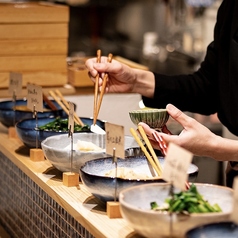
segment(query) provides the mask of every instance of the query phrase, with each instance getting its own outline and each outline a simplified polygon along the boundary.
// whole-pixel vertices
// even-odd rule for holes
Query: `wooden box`
[[[66,60],[68,52],[68,34],[69,12],[69,7],[64,5],[45,2],[13,2],[9,3],[0,3],[0,88],[7,88],[9,83],[9,72],[18,72],[23,74],[23,87],[28,83],[34,83],[43,86],[64,86],[67,82],[67,64]]]

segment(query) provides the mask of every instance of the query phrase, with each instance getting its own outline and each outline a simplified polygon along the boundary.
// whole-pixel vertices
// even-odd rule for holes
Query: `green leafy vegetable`
[[[48,123],[44,125],[38,127],[39,130],[55,131],[60,132],[58,131],[64,132],[68,132],[68,119],[57,118],[51,122]],[[74,132],[89,132],[90,130],[90,129],[89,125],[85,125],[83,126],[76,124],[75,124],[74,128]]]
[[[152,210],[161,211],[166,211],[180,213],[203,213],[220,212],[222,211],[219,205],[217,204],[212,205],[207,201],[205,200],[201,194],[197,191],[197,188],[193,183],[187,191],[183,191],[176,193],[172,196],[169,197],[165,199],[165,204],[162,205],[164,206],[160,206],[155,202],[151,202],[151,208]]]

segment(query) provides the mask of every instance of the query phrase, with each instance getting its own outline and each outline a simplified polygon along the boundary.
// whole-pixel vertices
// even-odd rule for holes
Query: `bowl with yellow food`
[[[118,195],[122,189],[139,185],[143,184],[154,183],[160,183],[165,181],[160,177],[157,176],[147,159],[143,154],[143,153],[139,155],[135,153],[130,155],[123,158],[117,158],[117,163],[113,163],[113,158],[111,157],[95,159],[87,162],[81,167],[80,171],[81,179],[84,184],[89,191],[96,197],[104,202],[116,200],[118,199]],[[195,164],[190,164],[187,173],[188,173],[189,181],[195,181],[198,173],[198,168]],[[163,170],[164,162],[164,157],[158,156],[159,162]]]

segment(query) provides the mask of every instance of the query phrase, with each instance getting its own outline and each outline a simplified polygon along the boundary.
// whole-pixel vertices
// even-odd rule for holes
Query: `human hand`
[[[168,145],[171,141],[172,142],[188,150],[196,155],[205,156],[209,154],[209,146],[212,142],[216,135],[207,128],[194,119],[188,116],[174,106],[169,103],[166,108],[171,117],[180,124],[182,125],[183,129],[179,135],[172,135],[165,131],[163,132],[158,132],[151,128],[146,124],[141,122],[139,125],[143,126],[144,129],[153,147],[157,149],[161,149],[152,134],[154,131],[157,135],[161,135]]]
[[[105,73],[106,71],[108,74],[108,79],[106,88],[106,92],[114,92],[120,93],[133,92],[133,90],[135,83],[136,79],[136,75],[133,69],[126,65],[121,63],[116,60],[113,59],[111,63],[107,63],[107,57],[103,56],[101,58],[101,63],[96,63],[96,58],[92,58],[87,60],[85,64],[89,72],[89,76],[93,82],[95,82],[95,78],[99,72],[100,77],[99,80],[99,86],[103,85],[102,84],[102,80]]]

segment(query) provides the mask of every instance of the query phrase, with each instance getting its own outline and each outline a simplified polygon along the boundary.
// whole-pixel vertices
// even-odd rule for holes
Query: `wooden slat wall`
[[[9,75],[10,72],[18,72],[23,74],[23,87],[29,82],[44,86],[63,86],[68,82],[67,69],[67,64],[66,60],[68,52],[68,34],[69,12],[68,6],[57,4],[37,2],[17,2],[13,3],[0,3],[0,89],[8,87]]]

